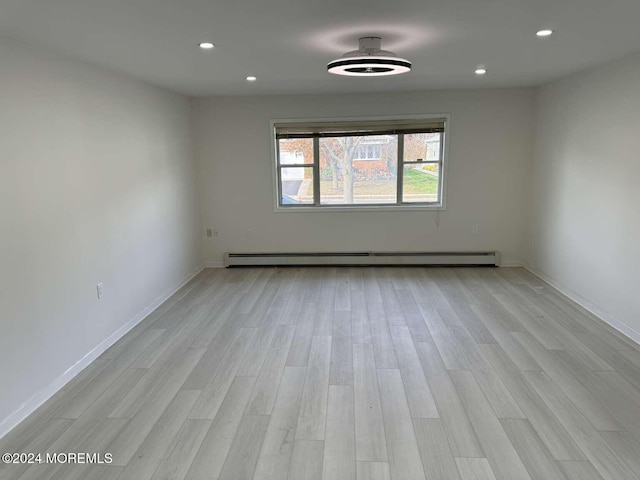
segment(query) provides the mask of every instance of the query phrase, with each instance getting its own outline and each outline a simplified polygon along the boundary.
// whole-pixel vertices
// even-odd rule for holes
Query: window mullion
[[[282,174],[282,168],[279,164],[277,167],[277,173],[278,179],[277,177],[278,187],[278,205],[282,207],[283,199],[283,195]]]
[[[280,145],[278,140],[276,140],[276,170],[277,194],[278,195],[277,202],[278,207],[282,206],[283,193],[282,176],[282,171],[280,157]]]
[[[439,181],[438,184],[438,203],[442,204],[443,200],[443,180],[444,174],[443,170],[444,152],[444,133],[440,133],[440,142],[438,170]]]
[[[319,207],[320,203],[320,169],[319,165],[320,159],[320,155],[319,138],[314,136],[313,141],[313,177],[314,205]]]
[[[398,134],[398,139],[397,144],[398,148],[397,155],[397,195],[396,204],[401,204],[403,196],[403,178],[404,164],[403,160],[404,142],[404,134]]]

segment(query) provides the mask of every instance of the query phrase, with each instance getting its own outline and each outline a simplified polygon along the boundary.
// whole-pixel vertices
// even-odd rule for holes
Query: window
[[[366,140],[364,144],[357,147],[354,157],[354,160],[379,160],[381,157],[381,144],[375,143],[366,144]],[[383,141],[387,139],[383,139]]]
[[[330,121],[273,122],[275,136],[277,205],[278,209],[361,207],[443,207],[445,134],[447,123],[446,118],[420,118],[400,120]]]

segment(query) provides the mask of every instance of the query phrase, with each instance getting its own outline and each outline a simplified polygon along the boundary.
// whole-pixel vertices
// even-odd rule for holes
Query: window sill
[[[418,204],[416,205],[373,205],[367,206],[363,205],[345,206],[330,205],[322,206],[295,206],[289,207],[275,206],[274,213],[288,213],[329,212],[333,213],[338,212],[377,212],[394,211],[398,212],[407,211],[446,211],[445,205],[439,204]]]

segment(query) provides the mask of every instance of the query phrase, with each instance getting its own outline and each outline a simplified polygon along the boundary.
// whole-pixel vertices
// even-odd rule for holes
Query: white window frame
[[[272,166],[272,185],[273,211],[277,213],[335,212],[410,211],[446,211],[446,201],[450,143],[451,133],[451,119],[448,113],[434,114],[405,115],[391,116],[357,117],[307,118],[298,118],[270,119],[270,131]],[[276,137],[276,124],[286,124],[322,122],[358,122],[394,120],[427,120],[430,119],[444,119],[445,123],[441,148],[441,161],[439,175],[439,183],[440,203],[367,204],[345,205],[313,205],[309,204],[305,205],[287,206],[280,205],[280,184],[278,172],[278,143]],[[314,188],[319,188],[319,172],[314,168]],[[398,159],[398,184],[403,180],[400,171],[400,159]],[[314,152],[314,156],[320,153]]]

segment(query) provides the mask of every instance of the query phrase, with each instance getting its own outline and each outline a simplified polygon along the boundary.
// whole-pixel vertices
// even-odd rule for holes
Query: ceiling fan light
[[[394,52],[385,51],[380,49],[381,41],[381,37],[363,37],[359,39],[359,50],[348,52],[341,57],[328,63],[327,68],[328,73],[347,76],[384,76],[402,74],[410,71],[412,67],[412,63],[406,59],[398,57]]]
[[[411,70],[412,64],[407,60],[397,57],[382,57],[367,56],[361,57],[342,58],[334,60],[327,65],[327,69],[329,73],[348,76],[381,76],[405,73]]]

